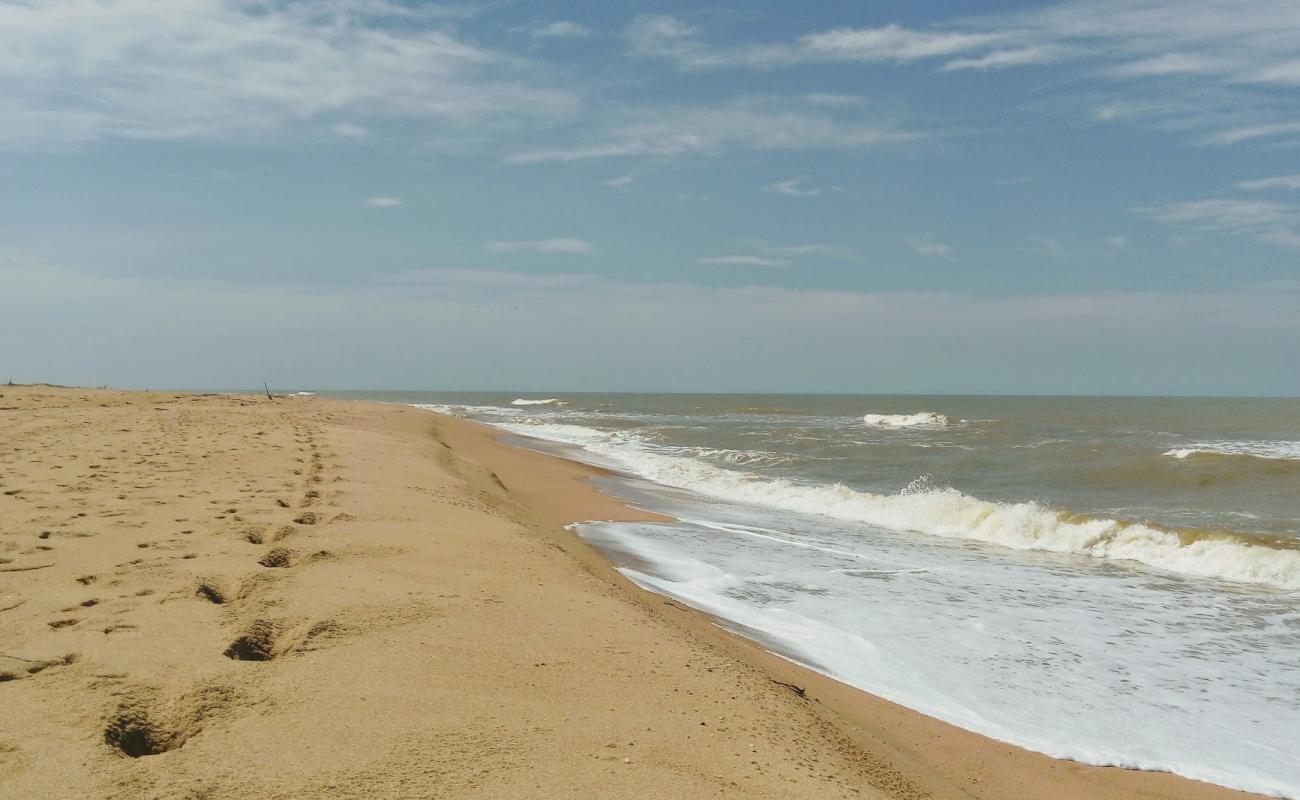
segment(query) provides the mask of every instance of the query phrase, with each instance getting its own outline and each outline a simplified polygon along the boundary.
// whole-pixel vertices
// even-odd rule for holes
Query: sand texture
[[[501,443],[485,428],[414,409],[313,398],[262,398],[0,386],[0,798],[813,798],[1246,797],[1176,777],[1062,763],[957,730],[800,669],[718,629],[704,616],[631,586],[561,525],[574,520],[649,518],[592,488],[586,467]]]

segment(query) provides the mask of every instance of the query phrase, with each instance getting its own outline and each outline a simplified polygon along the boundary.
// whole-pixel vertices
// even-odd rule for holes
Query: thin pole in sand
[[[273,397],[269,390],[269,387],[264,380],[264,387],[268,400],[273,400]]]

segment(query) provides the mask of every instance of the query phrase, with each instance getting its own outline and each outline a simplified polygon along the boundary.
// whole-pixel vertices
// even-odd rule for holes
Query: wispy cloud
[[[1018,48],[994,50],[976,57],[955,59],[947,62],[941,67],[940,72],[953,72],[967,70],[985,71],[1020,66],[1050,63],[1064,58],[1067,51],[1059,47],[1038,45]]]
[[[1017,12],[964,16],[913,29],[897,24],[870,27],[845,27],[816,31],[777,41],[718,44],[697,27],[665,15],[638,17],[625,32],[629,50],[639,57],[666,60],[683,70],[751,69],[772,70],[813,63],[930,64],[942,73],[1049,66],[1093,80],[1111,81],[1113,98],[1098,119],[1149,119],[1149,114],[1119,114],[1116,109],[1165,108],[1171,116],[1160,122],[1190,128],[1194,116],[1210,129],[1205,138],[1224,145],[1300,131],[1300,124],[1281,116],[1294,109],[1294,96],[1248,94],[1252,86],[1285,91],[1300,88],[1300,14],[1282,0],[1069,0]],[[1215,109],[1241,111],[1255,118],[1220,131],[1223,119],[1212,113]]]
[[[922,59],[954,55],[987,47],[1003,39],[999,34],[907,29],[896,24],[875,28],[841,28],[804,35],[792,42],[723,47],[706,43],[699,29],[670,16],[652,15],[635,18],[625,35],[633,54],[643,57],[669,59],[684,69],[707,69],[733,67],[773,68],[820,62],[905,63]]]
[[[370,132],[367,128],[353,123],[345,122],[339,122],[332,126],[332,130],[338,135],[350,138],[363,138],[369,136]]]
[[[404,202],[399,198],[386,196],[370,197],[363,202],[365,206],[373,208],[388,208],[402,206]]]
[[[273,3],[202,0],[162,4],[145,0],[68,0],[56,2],[0,4],[0,147],[63,147],[107,139],[242,139],[264,137],[316,119],[380,117],[436,121],[443,126],[462,126],[493,118],[555,116],[571,111],[578,101],[570,91],[538,86],[522,60],[460,40],[436,6],[416,7],[390,0],[333,0],[323,3],[294,0]],[[334,129],[346,137],[362,130],[353,120]]]
[[[797,256],[802,255],[828,255],[837,252],[837,248],[827,244],[819,243],[811,243],[807,244],[769,247],[769,252],[777,253],[785,255]]]
[[[748,267],[782,267],[789,266],[792,262],[785,259],[779,259],[747,254],[733,254],[718,256],[706,257],[698,259],[699,263],[709,265],[737,266]]]
[[[803,96],[804,101],[812,105],[833,108],[850,108],[860,106],[866,102],[866,98],[859,95],[834,93],[811,93]]]
[[[603,182],[605,185],[616,189],[623,189],[629,186],[635,180],[635,173],[628,173]]]
[[[714,154],[731,150],[765,151],[776,150],[855,149],[913,142],[925,137],[921,133],[899,129],[889,121],[792,109],[772,98],[751,98],[720,106],[685,106],[637,109],[631,112],[632,119],[607,125],[594,141],[570,147],[527,150],[509,155],[506,163],[523,164],[566,162],[637,156],[672,157],[690,154]]]
[[[804,198],[816,196],[821,193],[821,189],[811,188],[805,188],[804,184],[810,179],[806,176],[803,176],[777,182],[762,187],[762,191],[795,197]]]
[[[1300,134],[1300,121],[1285,122],[1238,127],[1226,129],[1205,137],[1204,142],[1209,144],[1230,145],[1257,139],[1270,138],[1292,134]]]
[[[484,247],[488,252],[501,254],[523,252],[551,254],[573,254],[588,255],[595,251],[591,243],[585,240],[573,238],[559,238],[555,239],[520,241],[495,241],[487,243]]]
[[[1178,228],[1185,231],[1204,234],[1224,234],[1249,237],[1268,244],[1291,248],[1300,248],[1300,206],[1257,200],[1219,199],[1194,200],[1132,209],[1135,213]]]
[[[1069,252],[1056,237],[1042,234],[1033,234],[1025,237],[1025,251],[1035,255],[1051,258],[1068,258]]]
[[[827,258],[853,258],[853,253],[843,246],[820,242],[807,242],[795,244],[786,244],[774,243],[764,238],[754,238],[736,242],[740,247],[753,254],[772,259],[797,261],[808,257]]]
[[[530,35],[537,39],[566,38],[585,38],[590,36],[592,32],[590,28],[579,23],[571,21],[555,21],[531,30]]]
[[[956,261],[953,249],[949,244],[932,240],[912,241],[910,245],[914,251],[920,255],[928,257],[935,257],[951,261]]]
[[[1236,188],[1249,191],[1272,190],[1278,189],[1285,190],[1300,190],[1300,174],[1294,174],[1240,182],[1236,184]]]

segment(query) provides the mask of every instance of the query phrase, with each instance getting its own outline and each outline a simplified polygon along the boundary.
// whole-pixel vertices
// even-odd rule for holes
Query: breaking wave
[[[863,418],[865,424],[872,427],[891,428],[931,427],[939,428],[947,426],[952,422],[947,416],[932,412],[922,412],[913,414],[866,414]]]
[[[612,433],[583,426],[525,421],[496,425],[511,432],[580,447],[651,481],[728,501],[823,516],[894,530],[982,542],[1018,550],[1036,550],[1132,562],[1183,575],[1262,585],[1291,590],[1300,589],[1300,551],[1274,540],[1227,531],[1179,531],[1146,524],[1074,515],[1029,502],[998,502],[979,499],[950,488],[935,488],[917,481],[899,494],[875,494],[840,485],[806,484],[720,467],[695,458],[664,454],[631,432]]]
[[[1164,455],[1180,459],[1208,456],[1221,456],[1252,457],[1273,460],[1293,460],[1300,461],[1300,441],[1221,441],[1215,442],[1196,443],[1183,447],[1169,450]]]
[[[511,405],[518,406],[537,406],[554,404],[559,402],[558,398],[540,399],[535,399],[517,398],[511,402]]]

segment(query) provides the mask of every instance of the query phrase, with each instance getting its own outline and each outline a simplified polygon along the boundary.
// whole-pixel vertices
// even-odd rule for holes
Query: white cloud
[[[972,33],[942,30],[913,30],[892,24],[876,28],[842,28],[800,37],[794,47],[790,57],[795,61],[817,61],[888,62],[903,63],[985,49],[1005,39],[1000,33]]]
[[[699,258],[699,263],[709,265],[761,267],[784,267],[792,264],[789,260],[777,259],[754,255],[739,254]]]
[[[1105,238],[1105,243],[1109,249],[1116,251],[1126,248],[1130,240],[1130,236],[1121,234],[1112,236]]]
[[[1204,142],[1210,144],[1230,145],[1261,138],[1269,138],[1292,134],[1300,134],[1300,121],[1255,125],[1232,128],[1218,132],[1205,138]]]
[[[1024,237],[1027,244],[1025,250],[1030,253],[1051,258],[1063,258],[1069,255],[1067,249],[1054,237],[1041,234],[1035,234]]]
[[[597,139],[587,144],[564,148],[527,150],[514,153],[507,158],[507,163],[524,164],[577,161],[634,156],[672,157],[690,154],[714,154],[728,150],[766,151],[771,150],[850,149],[911,142],[924,138],[920,133],[900,130],[886,122],[789,109],[772,99],[747,99],[722,106],[695,106],[641,109],[633,112],[633,119],[617,122],[604,128]]]
[[[630,185],[635,180],[635,173],[630,173],[608,180],[604,182],[607,186],[618,189],[623,189]]]
[[[561,38],[585,38],[591,35],[592,31],[586,26],[572,21],[556,21],[534,29],[530,32],[533,37],[538,39]]]
[[[955,261],[955,256],[952,247],[948,244],[931,240],[914,242],[910,245],[914,251],[922,256],[931,257],[936,257],[951,261]]]
[[[770,252],[778,253],[786,255],[825,255],[834,253],[837,249],[828,244],[818,243],[810,243],[798,245],[780,246],[770,248]]]
[[[1291,248],[1300,248],[1300,206],[1257,200],[1205,199],[1193,201],[1179,202],[1132,209],[1135,213],[1187,231],[1210,234],[1224,234],[1249,237],[1268,244]]]
[[[370,135],[370,131],[362,126],[346,122],[341,122],[334,125],[332,129],[338,135],[350,138],[363,138]]]
[[[669,16],[655,15],[635,18],[625,34],[633,55],[671,60],[684,69],[703,69],[733,67],[773,68],[808,63],[856,62],[861,63],[906,63],[922,59],[959,54],[983,48],[1002,40],[999,34],[907,29],[895,24],[874,28],[842,28],[803,35],[793,42],[725,47],[707,44],[701,38],[699,29]]]
[[[820,194],[820,189],[810,188],[804,188],[803,185],[808,179],[807,175],[778,182],[764,186],[762,190],[767,192],[802,198],[812,197]]]
[[[242,139],[266,137],[308,121],[345,115],[437,121],[441,126],[473,124],[490,118],[559,116],[577,103],[571,92],[535,87],[526,65],[514,58],[462,41],[447,30],[435,7],[416,8],[390,0],[332,0],[328,3],[288,0],[276,3],[209,0],[158,3],[153,0],[61,0],[57,2],[0,2],[0,147],[68,147],[104,139]]]
[[[495,241],[487,243],[484,247],[490,253],[509,253],[524,252],[554,254],[577,254],[586,255],[590,254],[595,250],[589,241],[573,238],[559,238],[554,239],[523,241]]]
[[[1212,73],[1223,68],[1224,62],[1220,59],[1187,55],[1178,53],[1167,53],[1125,63],[1111,69],[1110,74],[1120,78],[1165,76],[1186,74],[1190,75]]]
[[[812,105],[834,108],[849,108],[863,105],[867,100],[860,95],[828,93],[812,93],[804,95],[803,100]]]
[[[367,198],[364,202],[364,206],[375,208],[388,208],[402,206],[403,202],[400,198],[383,196]]]
[[[955,59],[944,64],[941,69],[942,73],[968,70],[985,71],[1020,66],[1048,63],[1059,60],[1065,56],[1061,48],[1046,46],[1031,46],[1019,48],[997,50],[972,58]]]
[[[817,31],[782,40],[722,45],[710,41],[700,29],[666,16],[638,17],[625,34],[633,55],[667,60],[684,70],[739,68],[770,70],[814,63],[907,64],[941,61],[939,72],[1003,69],[1050,64],[1091,80],[1110,79],[1119,95],[1105,102],[1098,118],[1143,120],[1183,131],[1202,126],[1223,143],[1246,141],[1260,136],[1299,132],[1281,116],[1294,109],[1295,95],[1250,92],[1252,86],[1283,90],[1300,88],[1300,16],[1291,0],[1069,0],[1018,12],[963,16],[913,29],[896,24]],[[1212,132],[1233,118],[1238,122],[1231,131]]]
[[[1295,174],[1240,182],[1235,185],[1238,189],[1255,191],[1279,189],[1288,190],[1300,190],[1300,174]]]

